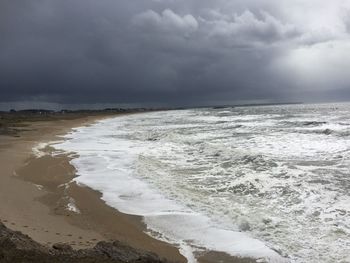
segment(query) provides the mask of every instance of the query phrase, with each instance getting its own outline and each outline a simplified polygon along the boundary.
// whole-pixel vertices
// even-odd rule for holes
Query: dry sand
[[[103,117],[85,117],[72,120],[66,120],[29,123],[29,127],[17,138],[0,135],[0,219],[11,229],[21,231],[40,243],[49,245],[60,242],[68,243],[75,248],[91,247],[101,240],[117,240],[124,241],[133,247],[154,252],[160,256],[176,262],[186,262],[185,258],[181,255],[176,247],[154,239],[144,233],[145,228],[140,217],[123,214],[105,204],[100,198],[100,193],[94,191],[87,187],[78,186],[70,181],[75,177],[75,169],[69,162],[69,156],[62,154],[57,156],[45,155],[39,158],[33,155],[32,149],[37,143],[58,140],[58,136],[68,133],[72,128],[90,124]],[[200,262],[254,262],[249,259],[240,259],[229,257],[220,253],[209,252],[201,257]],[[73,200],[79,209],[79,213],[67,210],[67,205]],[[51,151],[50,147],[46,147],[44,151]]]

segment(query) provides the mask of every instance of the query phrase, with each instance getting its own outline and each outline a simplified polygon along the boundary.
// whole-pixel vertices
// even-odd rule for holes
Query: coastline
[[[21,132],[19,137],[0,136],[0,163],[1,167],[0,186],[0,201],[2,208],[0,212],[0,220],[10,229],[22,232],[42,244],[50,246],[55,243],[66,243],[77,249],[91,247],[99,241],[106,240],[118,240],[123,241],[136,248],[153,252],[169,260],[180,262],[186,261],[176,248],[168,244],[154,239],[143,232],[144,227],[140,218],[128,216],[120,213],[116,210],[107,206],[100,198],[100,194],[87,187],[81,187],[73,184],[69,191],[80,210],[79,214],[65,209],[64,204],[68,193],[64,193],[63,188],[57,186],[70,182],[75,176],[75,168],[69,164],[69,157],[64,154],[54,157],[47,155],[37,158],[32,151],[33,147],[42,142],[48,142],[59,140],[59,136],[67,133],[73,128],[88,125],[104,118],[112,117],[111,115],[101,116],[81,117],[71,120],[43,121],[26,123],[30,126]]]
[[[0,163],[3,167],[0,179],[0,203],[4,204],[0,214],[0,220],[8,227],[28,235],[38,242],[45,245],[50,246],[55,243],[63,243],[68,244],[77,249],[93,247],[99,241],[119,240],[135,248],[153,252],[165,259],[177,262],[187,262],[175,246],[166,243],[155,239],[144,233],[146,229],[141,217],[126,215],[108,206],[100,198],[102,194],[87,187],[79,186],[74,183],[67,185],[75,176],[75,168],[69,163],[70,158],[67,154],[35,156],[32,151],[33,147],[39,143],[59,140],[58,136],[66,134],[73,128],[88,125],[104,118],[113,117],[113,115],[103,116],[84,117],[71,120],[47,121],[30,123],[29,129],[21,132],[21,136],[15,138],[2,136],[0,142]],[[197,258],[199,262],[207,263],[212,262],[254,262],[256,260],[232,257],[222,253],[208,251]],[[50,152],[50,146],[43,149]],[[67,209],[73,203],[73,208]],[[79,208],[75,212],[75,207]]]

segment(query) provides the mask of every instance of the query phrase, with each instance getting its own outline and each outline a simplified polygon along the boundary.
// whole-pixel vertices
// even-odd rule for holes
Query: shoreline
[[[77,249],[91,247],[100,241],[113,239],[123,241],[134,247],[153,252],[166,259],[181,262],[186,262],[174,246],[154,239],[144,233],[140,218],[131,218],[106,205],[100,198],[100,194],[90,188],[73,185],[69,193],[76,198],[77,205],[81,207],[81,214],[76,214],[65,209],[64,204],[66,196],[59,185],[67,183],[75,177],[75,168],[69,164],[69,157],[64,154],[55,157],[47,155],[37,158],[31,150],[39,143],[60,140],[59,136],[66,134],[73,128],[89,125],[99,120],[112,117],[111,115],[101,116],[84,117],[68,120],[29,122],[25,130],[21,132],[19,137],[1,136],[0,141],[0,164],[2,168],[0,179],[0,202],[2,206],[0,213],[0,220],[10,229],[22,232],[41,244],[50,246],[55,243],[66,243]]]
[[[4,141],[0,143],[0,163],[6,163],[6,158],[17,160],[5,170],[0,179],[3,186],[12,185],[13,189],[0,189],[0,202],[4,204],[8,200],[7,206],[0,211],[0,218],[7,227],[20,231],[28,235],[38,242],[50,246],[54,243],[66,243],[77,249],[93,247],[98,241],[107,240],[119,240],[135,248],[153,252],[171,261],[186,262],[186,260],[175,246],[155,239],[145,233],[146,227],[142,221],[142,217],[126,215],[107,205],[101,199],[101,193],[84,186],[79,186],[75,183],[69,183],[76,176],[74,167],[69,163],[70,159],[66,153],[53,156],[49,154],[41,156],[35,156],[31,149],[40,142],[50,142],[63,139],[58,137],[67,133],[73,128],[89,125],[104,118],[110,118],[115,116],[108,115],[104,116],[86,117],[70,120],[50,121],[30,123],[29,130],[23,131],[20,137],[16,138],[6,137]],[[232,257],[222,253],[209,251],[196,259],[200,262],[254,262],[256,260]],[[20,194],[15,194],[14,189],[21,189]],[[50,152],[50,146],[43,150]],[[71,211],[67,209],[72,202]],[[10,171],[16,171],[15,176]],[[11,207],[11,201],[15,202]]]

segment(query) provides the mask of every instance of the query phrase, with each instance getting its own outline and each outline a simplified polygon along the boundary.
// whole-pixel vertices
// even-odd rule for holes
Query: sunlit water
[[[77,129],[66,137],[67,141],[54,145],[58,149],[79,153],[79,157],[71,161],[77,168],[79,176],[76,180],[102,192],[104,201],[123,212],[144,216],[150,234],[178,245],[185,256],[192,262],[197,251],[211,249],[226,252],[233,255],[250,256],[272,262],[284,262],[282,256],[293,262],[350,262],[350,104],[326,104],[322,105],[296,105],[183,110],[127,115],[102,121],[94,125]]]

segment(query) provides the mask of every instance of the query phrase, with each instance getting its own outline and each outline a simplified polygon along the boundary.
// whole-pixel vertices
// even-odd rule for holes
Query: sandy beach
[[[75,176],[75,168],[69,163],[70,157],[64,153],[52,156],[49,152],[53,150],[50,146],[41,149],[48,154],[34,155],[33,149],[37,144],[63,139],[58,136],[68,133],[72,128],[91,124],[106,116],[96,116],[92,117],[83,117],[69,120],[44,121],[27,123],[26,129],[22,131],[18,137],[0,136],[0,163],[1,167],[0,186],[0,201],[1,205],[0,220],[9,228],[28,235],[39,243],[50,246],[56,243],[66,243],[77,249],[93,247],[98,241],[120,240],[135,248],[153,252],[173,262],[186,262],[185,258],[180,254],[177,248],[169,244],[157,240],[144,233],[146,227],[142,222],[142,218],[121,213],[105,204],[100,198],[101,194],[87,187],[77,185],[71,181]],[[209,252],[199,258],[199,262],[217,262],[222,260],[226,262],[253,262],[249,259],[240,259],[229,257],[220,253]]]
[[[67,191],[63,185],[71,181],[75,175],[74,167],[69,164],[69,159],[66,155],[52,156],[48,155],[38,158],[32,153],[32,148],[40,142],[49,142],[59,139],[58,136],[69,132],[71,128],[90,124],[105,117],[85,117],[72,120],[47,121],[30,123],[26,130],[21,132],[20,137],[0,136],[0,163],[1,167],[0,186],[0,201],[1,205],[0,218],[7,227],[21,232],[28,235],[41,244],[49,245],[60,242],[68,243],[74,248],[81,248],[90,247],[102,240],[119,240],[124,241],[134,247],[154,252],[163,257],[183,263],[184,259],[179,253],[177,249],[170,245],[156,240],[143,233],[144,227],[139,218],[122,214],[106,205],[100,199],[100,194],[88,188],[80,187],[72,183]],[[79,214],[67,209],[70,198],[73,198],[76,205],[79,209]]]

